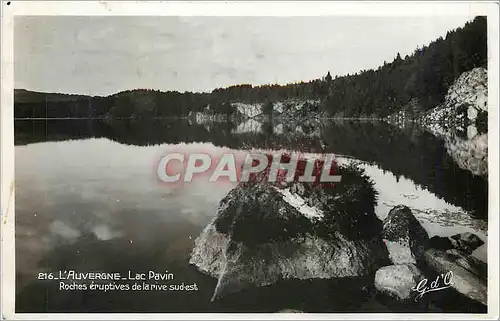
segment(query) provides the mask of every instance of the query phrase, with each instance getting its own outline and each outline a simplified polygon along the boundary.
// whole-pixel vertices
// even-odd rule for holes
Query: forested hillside
[[[473,68],[487,65],[487,34],[486,17],[477,17],[463,27],[453,31],[422,48],[417,48],[412,55],[403,57],[397,52],[392,62],[383,62],[377,70],[365,70],[352,75],[332,77],[329,72],[324,78],[310,81],[285,85],[272,85],[254,86],[245,84],[216,89],[209,93],[200,93],[148,90],[134,90],[121,92],[107,97],[98,97],[36,93],[20,90],[15,90],[15,118],[55,118],[59,117],[88,118],[110,117],[121,118],[173,117],[186,116],[191,112],[206,110],[207,105],[211,113],[232,114],[237,113],[236,108],[231,106],[230,102],[263,103],[268,106],[286,99],[312,99],[321,101],[319,112],[331,116],[359,117],[366,116],[384,117],[403,109],[409,109],[417,113],[428,110],[442,103],[447,89],[460,74]],[[313,106],[311,112],[318,112],[317,106]]]
[[[422,110],[428,110],[443,102],[447,89],[460,74],[476,67],[487,67],[487,26],[486,17],[476,17],[473,21],[468,23],[462,28],[448,32],[444,38],[441,37],[423,48],[417,48],[411,56],[401,57],[398,52],[395,59],[390,63],[385,63],[376,70],[370,70],[362,71],[354,75],[349,75],[326,80],[330,82],[328,97],[324,100],[324,108],[331,114],[342,114],[346,116],[375,115],[386,116],[404,108],[410,108]]]

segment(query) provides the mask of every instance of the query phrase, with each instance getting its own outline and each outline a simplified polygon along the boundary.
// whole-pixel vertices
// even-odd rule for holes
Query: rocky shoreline
[[[418,124],[434,135],[444,140],[447,151],[461,168],[471,171],[474,175],[483,176],[488,176],[488,73],[485,68],[479,67],[463,73],[450,87],[445,97],[444,103],[424,113],[408,113],[404,109],[399,112],[388,117],[386,121],[391,124],[401,127],[410,122]],[[412,101],[412,106],[405,109],[418,109],[418,101]]]
[[[189,262],[200,271],[218,280],[211,301],[218,301],[242,292],[268,288],[285,281],[336,281],[357,280],[352,284],[362,293],[379,297],[388,304],[411,309],[423,309],[427,298],[438,293],[436,289],[442,286],[444,291],[472,303],[477,311],[485,310],[487,305],[486,264],[473,257],[470,253],[484,243],[473,233],[463,233],[448,237],[430,237],[407,206],[401,205],[394,207],[382,222],[375,214],[376,193],[371,182],[360,169],[350,166],[339,166],[337,170],[342,176],[342,182],[328,187],[311,183],[293,182],[284,184],[255,181],[239,184],[220,202],[217,214],[196,240]]]
[[[487,264],[475,258],[471,253],[484,242],[472,233],[457,234],[450,237],[429,236],[408,207],[399,205],[392,208],[382,223],[373,212],[377,194],[364,172],[352,167],[339,167],[344,179],[332,189],[296,182],[283,186],[254,182],[238,185],[221,201],[217,215],[196,240],[190,262],[200,270],[218,280],[211,301],[215,301],[249,289],[264,288],[286,280],[337,280],[356,279],[354,284],[363,294],[376,296],[392,310],[405,309],[428,312],[428,301],[437,296],[448,296],[451,305],[458,304],[477,312],[487,311]],[[487,176],[487,71],[483,68],[477,68],[462,74],[449,89],[444,104],[421,115],[408,117],[403,111],[386,120],[396,125],[411,119],[445,141],[446,149],[460,167],[480,176]],[[417,109],[418,101],[412,101],[414,106],[409,109]]]
[[[370,182],[353,167],[338,168],[344,180],[351,182],[333,187],[296,182],[286,185],[255,181],[240,184],[230,192],[220,203],[218,212],[214,220],[208,225],[195,242],[195,248],[192,253],[190,263],[198,267],[201,271],[219,279],[212,300],[251,287],[262,287],[285,279],[325,279],[364,276],[375,271],[388,262],[388,253],[379,236],[381,224],[374,212],[375,193]]]

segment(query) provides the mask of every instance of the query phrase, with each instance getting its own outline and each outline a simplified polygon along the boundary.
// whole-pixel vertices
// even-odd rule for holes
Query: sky
[[[17,16],[14,25],[14,87],[28,90],[95,95],[108,95],[125,90],[141,88],[186,91],[207,91],[236,84],[283,84],[320,78],[330,71],[332,76],[358,72],[364,69],[376,68],[385,62],[392,61],[398,52],[403,56],[461,26],[474,17],[460,16],[405,17],[348,17],[332,16],[310,17],[170,17],[36,16]]]

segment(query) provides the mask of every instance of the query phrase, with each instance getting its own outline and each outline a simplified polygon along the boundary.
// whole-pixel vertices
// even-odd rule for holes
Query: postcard
[[[400,317],[494,319],[498,314],[498,2],[252,2],[2,1],[1,181],[2,241],[2,317],[8,319],[42,318],[155,319],[299,319],[336,318],[383,319]]]

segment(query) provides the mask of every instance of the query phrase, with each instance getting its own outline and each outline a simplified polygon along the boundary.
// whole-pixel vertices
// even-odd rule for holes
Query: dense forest
[[[365,115],[373,115],[386,116],[405,108],[409,108],[424,111],[435,107],[443,101],[448,88],[460,74],[476,67],[487,67],[487,24],[486,17],[476,17],[473,21],[468,23],[462,28],[448,32],[445,38],[441,37],[427,46],[416,49],[412,55],[402,58],[398,52],[396,58],[390,63],[385,63],[376,70],[368,70],[330,80],[329,93],[324,103],[324,107],[331,114],[339,113],[352,116]]]
[[[107,97],[95,97],[75,95],[36,93],[20,90],[15,90],[15,118],[124,118],[177,117],[188,116],[190,112],[203,111],[210,105],[210,112],[231,115],[238,112],[231,102],[264,103],[267,107],[275,102],[290,99],[314,99],[320,101],[319,111],[324,115],[352,117],[369,116],[384,117],[403,109],[418,113],[431,109],[443,102],[447,89],[460,74],[473,68],[487,65],[487,28],[486,17],[477,17],[464,26],[448,33],[426,46],[416,49],[414,53],[403,57],[397,52],[392,62],[384,62],[377,70],[364,70],[352,75],[332,77],[329,72],[321,79],[285,85],[272,85],[254,86],[247,84],[237,85],[226,88],[218,88],[209,93],[200,93],[169,91],[145,90],[141,89],[121,92]]]

